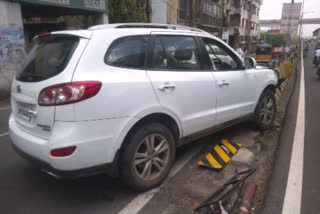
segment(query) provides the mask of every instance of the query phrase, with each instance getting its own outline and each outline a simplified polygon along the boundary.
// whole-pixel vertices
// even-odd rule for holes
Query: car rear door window
[[[36,82],[45,80],[50,78],[62,72],[68,63],[71,57],[79,42],[79,38],[72,36],[47,36],[49,37],[40,38],[36,45],[33,48],[28,55],[26,62],[21,70],[17,73],[16,78],[18,81],[29,82]]]
[[[200,65],[199,61],[197,45],[195,39],[190,36],[170,36],[164,35],[166,36],[156,36],[154,42],[153,52],[152,57],[152,63],[151,67],[155,70],[170,70],[195,71],[200,70]]]
[[[111,44],[106,54],[104,59],[106,64],[113,66],[138,69],[143,69],[145,65],[146,52],[148,43],[148,36],[128,36],[130,37],[125,37],[118,39]]]

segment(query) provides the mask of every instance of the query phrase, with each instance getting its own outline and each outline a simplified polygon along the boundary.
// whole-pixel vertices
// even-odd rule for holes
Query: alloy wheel
[[[135,153],[134,158],[134,168],[137,174],[141,179],[146,180],[152,180],[156,178],[162,174],[167,167],[169,162],[170,153],[170,149],[169,144],[165,137],[161,135],[157,134],[151,134],[144,138],[140,143]]]
[[[268,96],[266,96],[263,100],[260,109],[260,118],[262,123],[266,125],[272,122],[273,120],[274,114],[274,110],[275,104],[272,98]]]

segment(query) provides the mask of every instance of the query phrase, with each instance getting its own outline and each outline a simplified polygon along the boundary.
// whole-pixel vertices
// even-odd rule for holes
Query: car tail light
[[[49,32],[44,32],[37,35],[39,37],[44,37],[49,36],[52,34]]]
[[[64,157],[72,155],[76,149],[76,146],[70,146],[72,147],[67,147],[63,148],[55,149],[51,151],[51,156],[56,157]]]
[[[38,104],[41,106],[51,106],[64,105],[78,102],[83,100],[88,99],[96,95],[99,91],[102,85],[102,83],[98,81],[87,81],[83,82],[73,82],[55,85],[44,88],[40,93],[38,100]]]
[[[49,32],[45,32],[41,33],[35,36],[33,39],[34,42],[38,41],[39,37],[40,38],[46,37],[51,35],[51,33]]]

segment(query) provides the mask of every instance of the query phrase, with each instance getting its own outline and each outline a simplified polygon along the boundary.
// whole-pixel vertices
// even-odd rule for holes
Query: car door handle
[[[230,85],[230,83],[224,80],[220,82],[219,83],[219,87],[228,86]]]
[[[32,110],[28,110],[27,112],[29,115],[36,116],[37,114],[37,112]]]
[[[220,81],[218,85],[220,86],[218,87],[229,86],[230,84],[230,83],[225,81],[221,81],[221,83]]]
[[[175,89],[176,86],[173,84],[167,83],[165,83],[158,88],[163,91],[169,89]]]

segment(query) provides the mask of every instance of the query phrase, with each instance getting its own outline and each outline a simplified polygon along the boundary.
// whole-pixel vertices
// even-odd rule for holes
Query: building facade
[[[223,7],[219,0],[165,0],[167,1],[159,0],[152,0],[152,7],[151,20],[153,23],[176,24],[194,27],[200,28],[205,30],[213,34],[221,37],[222,33],[223,21]]]
[[[256,45],[260,31],[259,20],[260,7],[263,3],[262,0],[165,0],[167,1],[159,0],[152,0],[152,17],[151,21],[157,23],[177,24],[195,27],[205,30],[221,38],[228,43],[234,48],[241,48],[250,53],[255,51]]]
[[[264,1],[261,0],[224,0],[225,18],[226,27],[224,31],[228,33],[228,41],[230,45],[234,48],[241,48],[249,53],[253,53],[255,50],[260,31],[259,22],[260,7]]]
[[[320,38],[320,28],[319,28],[315,30],[313,32],[313,38]]]

